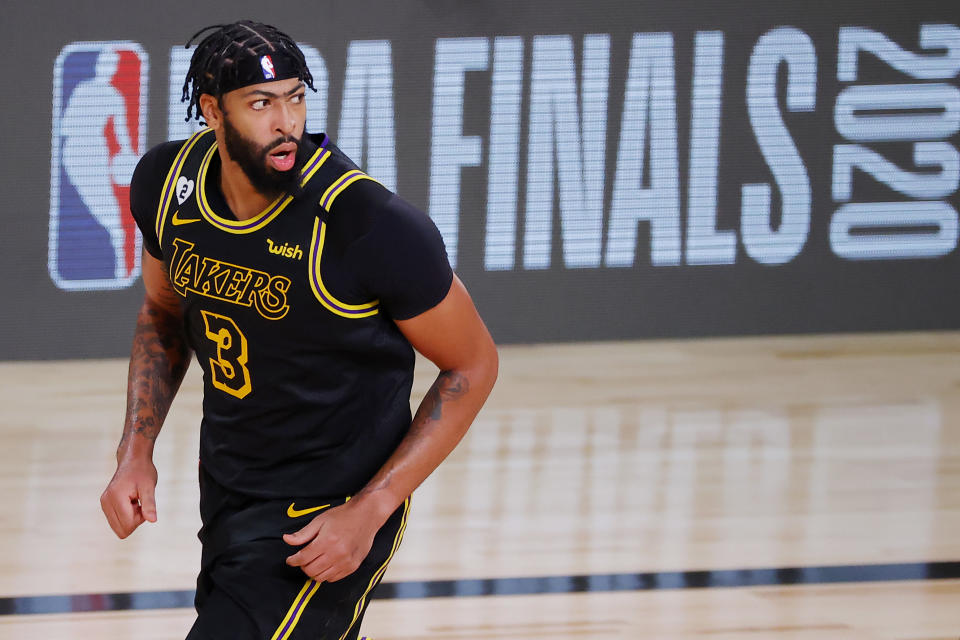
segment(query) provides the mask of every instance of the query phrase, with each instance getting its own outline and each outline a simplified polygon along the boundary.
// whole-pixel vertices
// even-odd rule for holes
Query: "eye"
[[[262,110],[267,107],[269,103],[267,99],[260,99],[253,102],[250,106],[255,110]]]
[[[291,102],[294,104],[300,104],[304,102],[305,97],[305,93],[299,93],[291,97]]]

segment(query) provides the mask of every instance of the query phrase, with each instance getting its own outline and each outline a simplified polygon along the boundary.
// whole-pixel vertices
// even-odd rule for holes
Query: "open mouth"
[[[276,171],[287,171],[293,168],[295,162],[297,145],[289,142],[278,145],[268,154],[268,162]]]

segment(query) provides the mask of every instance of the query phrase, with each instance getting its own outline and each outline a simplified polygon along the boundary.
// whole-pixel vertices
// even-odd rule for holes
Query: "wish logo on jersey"
[[[129,286],[139,275],[141,238],[129,212],[129,185],[137,160],[145,148],[148,57],[138,43],[124,42],[76,42],[64,46],[56,60],[54,74],[48,269],[52,279],[61,289],[115,289]]]

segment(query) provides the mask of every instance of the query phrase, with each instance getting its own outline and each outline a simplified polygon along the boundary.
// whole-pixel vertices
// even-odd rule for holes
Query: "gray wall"
[[[203,25],[247,17],[275,24],[312,49],[320,93],[311,95],[310,129],[324,129],[366,169],[432,215],[444,234],[452,258],[499,342],[954,328],[960,326],[956,279],[960,40],[960,4],[940,2],[666,2],[450,0],[264,3],[238,0],[226,6],[172,0],[161,3],[99,2],[96,12],[64,2],[18,3],[4,8],[2,68],[7,87],[0,122],[3,140],[2,328],[0,359],[102,357],[126,354],[141,293],[134,235],[124,235],[120,213],[133,160],[148,147],[186,131],[178,95],[183,73],[170,52]],[[80,87],[95,85],[91,66],[108,49],[124,62],[114,79],[120,101],[85,118],[67,110],[70,101],[81,107]],[[125,121],[132,142],[118,154],[107,129]],[[89,143],[81,163],[71,150]]]

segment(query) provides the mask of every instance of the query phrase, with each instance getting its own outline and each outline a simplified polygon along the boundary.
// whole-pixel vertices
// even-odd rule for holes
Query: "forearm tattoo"
[[[134,434],[140,435],[152,441],[156,439],[189,363],[189,349],[186,342],[181,321],[175,316],[157,309],[145,303],[138,314],[128,374],[128,387],[126,417],[120,448]]]
[[[358,495],[371,493],[385,489],[391,486],[398,465],[397,456],[401,459],[416,449],[426,446],[424,438],[438,426],[436,422],[442,419],[444,405],[459,399],[469,392],[469,379],[458,371],[446,370],[440,373],[421,403],[407,436],[400,444],[394,456],[368,486],[363,489]]]
[[[443,403],[455,400],[468,392],[469,388],[469,380],[463,375],[455,371],[442,371],[426,395],[423,402],[426,410],[427,421],[442,419]]]

